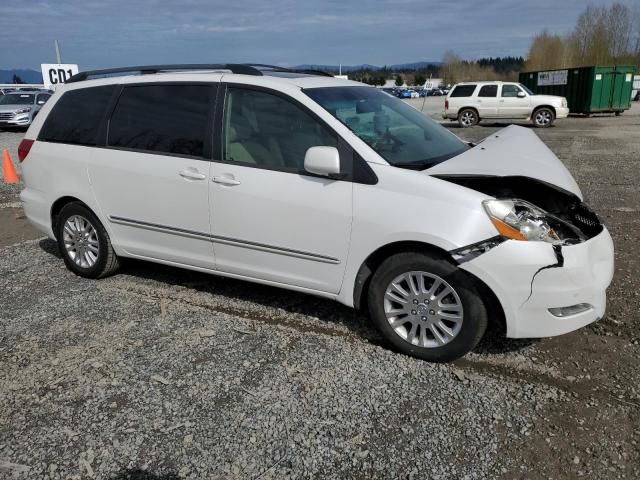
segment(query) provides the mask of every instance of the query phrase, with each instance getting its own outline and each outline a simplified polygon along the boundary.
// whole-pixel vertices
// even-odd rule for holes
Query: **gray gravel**
[[[630,115],[616,118],[569,119],[539,133],[575,174],[587,197],[611,229],[618,251],[616,276],[610,292],[609,317],[593,326],[566,336],[538,341],[508,341],[491,332],[474,353],[451,365],[433,365],[391,352],[363,316],[335,303],[292,292],[132,260],[119,275],[99,281],[80,279],[65,269],[53,241],[38,239],[0,249],[0,478],[49,479],[300,478],[417,478],[449,479],[522,478],[640,478],[640,373],[638,260],[634,250],[638,232],[640,117]],[[501,125],[480,126],[462,131],[446,123],[461,136],[475,141],[497,130]],[[0,184],[2,202],[14,202],[17,189]],[[19,143],[20,134],[0,132],[0,144]]]

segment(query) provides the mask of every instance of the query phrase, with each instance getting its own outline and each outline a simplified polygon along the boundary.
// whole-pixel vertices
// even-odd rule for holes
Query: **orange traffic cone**
[[[9,184],[18,183],[19,179],[16,171],[7,149],[3,149],[3,162],[2,166],[3,170],[3,176],[4,182]]]

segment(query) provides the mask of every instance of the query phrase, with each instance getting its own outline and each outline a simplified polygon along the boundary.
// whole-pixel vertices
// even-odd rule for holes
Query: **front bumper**
[[[31,117],[27,114],[21,114],[9,119],[0,119],[0,126],[28,126],[31,122]]]
[[[555,109],[556,111],[556,118],[566,118],[569,114],[569,108],[565,107],[559,107]]]
[[[559,266],[559,260],[550,244],[542,242],[531,242],[508,240],[460,266],[485,282],[495,293],[504,310],[508,337],[515,338],[528,338],[553,336],[571,332],[603,317],[606,306],[606,289],[612,280],[614,268],[613,242],[608,231],[604,228],[600,234],[580,244],[562,247],[563,265]],[[553,316],[548,309],[572,306],[582,303],[590,304],[592,308],[584,312],[562,317]]]

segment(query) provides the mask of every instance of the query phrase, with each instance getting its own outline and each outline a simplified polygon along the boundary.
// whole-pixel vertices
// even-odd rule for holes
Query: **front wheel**
[[[555,118],[555,114],[551,109],[547,108],[540,108],[534,112],[532,120],[534,125],[539,128],[544,128],[548,127],[553,124]]]
[[[101,278],[113,274],[119,267],[119,260],[114,251],[108,234],[98,218],[85,206],[78,202],[72,202],[63,207],[58,217],[56,227],[56,236],[59,248],[67,268],[80,276],[90,278]]]
[[[368,293],[368,306],[373,321],[389,343],[396,349],[405,354],[433,362],[448,362],[461,357],[474,348],[482,337],[486,329],[488,316],[487,309],[475,281],[470,275],[444,259],[417,252],[395,254],[383,262],[373,275]]]

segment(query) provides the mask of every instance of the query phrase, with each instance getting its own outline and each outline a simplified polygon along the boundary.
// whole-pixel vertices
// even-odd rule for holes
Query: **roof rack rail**
[[[289,69],[272,65],[260,64],[174,64],[172,65],[156,65],[125,67],[97,70],[92,70],[79,73],[69,78],[65,83],[73,83],[87,80],[91,77],[108,76],[119,76],[116,74],[137,73],[141,75],[175,71],[204,70],[228,70],[236,74],[242,74],[256,76],[260,76],[264,74],[261,68],[276,72],[304,73],[314,75],[333,76],[326,72],[315,70],[305,70]]]
[[[289,73],[300,73],[313,75],[334,77],[333,75],[325,71],[320,70],[306,69],[291,69],[284,67],[276,66],[265,64],[249,64],[249,66],[254,67],[258,67],[268,69],[272,71],[278,72]]]
[[[248,65],[240,64],[175,64],[171,65],[160,65],[138,66],[96,70],[81,72],[68,79],[66,83],[71,83],[88,80],[89,77],[113,75],[127,73],[133,73],[137,72],[142,75],[147,74],[153,74],[161,72],[199,70],[229,70],[234,73],[258,76],[263,74],[259,70]]]

